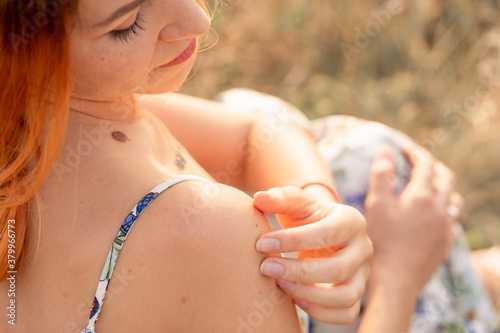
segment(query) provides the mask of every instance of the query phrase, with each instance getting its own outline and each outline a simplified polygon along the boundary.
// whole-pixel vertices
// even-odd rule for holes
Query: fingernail
[[[283,265],[273,262],[265,262],[261,264],[260,269],[261,274],[271,277],[278,278],[283,276],[284,274],[284,269]]]
[[[293,300],[296,305],[297,305],[304,310],[307,310],[309,308],[310,304],[311,303],[298,299],[294,298]]]
[[[282,191],[282,189],[278,188],[272,188],[267,191],[266,192],[268,196],[271,200],[275,200],[279,198]]]
[[[281,243],[278,239],[270,238],[262,238],[264,239],[259,239],[256,245],[256,247],[257,251],[262,252],[270,252],[279,251],[281,247]]]
[[[262,191],[258,192],[254,194],[254,199],[258,198],[256,199],[258,199],[262,197],[266,192]]]
[[[285,291],[289,293],[291,293],[295,292],[296,288],[296,283],[291,281],[283,280],[279,279],[281,280],[277,280],[277,284]]]
[[[378,158],[389,159],[393,159],[394,155],[394,152],[392,147],[387,145],[383,147],[382,148],[378,153]]]

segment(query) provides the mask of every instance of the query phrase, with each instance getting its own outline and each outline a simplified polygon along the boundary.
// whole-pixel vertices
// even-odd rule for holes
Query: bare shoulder
[[[260,235],[270,230],[267,220],[260,212],[253,208],[251,198],[236,189],[213,183],[193,181],[179,184],[161,194],[139,218],[129,236],[115,270],[119,274],[123,272],[126,279],[111,279],[110,290],[116,291],[107,296],[97,329],[106,332],[125,332],[131,325],[139,327],[141,332],[175,331],[180,332],[300,332],[299,324],[293,303],[275,284],[274,280],[260,275],[259,266],[264,257],[255,250],[255,243]]]

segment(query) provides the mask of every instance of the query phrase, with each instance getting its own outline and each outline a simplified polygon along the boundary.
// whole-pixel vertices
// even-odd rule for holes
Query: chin
[[[184,64],[172,68],[162,69],[158,68],[151,72],[141,85],[137,88],[136,93],[143,94],[162,94],[164,93],[178,90],[184,83],[192,70],[193,63],[192,59]]]

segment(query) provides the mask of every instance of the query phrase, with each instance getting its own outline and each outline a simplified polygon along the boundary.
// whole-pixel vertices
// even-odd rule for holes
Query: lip
[[[160,68],[165,68],[175,66],[183,63],[187,61],[192,57],[195,52],[197,44],[197,42],[196,38],[193,38],[191,42],[187,48],[179,55],[174,59],[168,63],[164,65],[160,66]]]

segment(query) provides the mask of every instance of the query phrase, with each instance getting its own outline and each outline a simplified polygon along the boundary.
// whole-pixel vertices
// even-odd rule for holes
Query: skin
[[[160,196],[147,210],[134,227],[120,256],[96,330],[104,332],[213,331],[233,331],[249,323],[256,310],[266,315],[253,329],[264,332],[300,332],[300,328],[292,299],[280,289],[273,278],[263,276],[270,261],[282,262],[284,271],[280,280],[299,284],[315,282],[346,282],[337,297],[314,308],[310,303],[320,301],[319,297],[303,302],[295,300],[314,316],[335,322],[341,312],[349,313],[348,319],[355,317],[366,279],[368,260],[372,252],[363,218],[351,208],[336,204],[328,190],[320,186],[312,186],[304,190],[286,184],[299,186],[311,181],[332,182],[314,150],[312,141],[291,125],[250,163],[244,158],[241,172],[232,181],[243,189],[276,189],[261,193],[253,200],[235,188],[216,184],[208,185],[193,181],[180,184]],[[39,192],[42,221],[41,228],[35,222],[29,232],[28,257],[16,280],[17,323],[15,327],[2,323],[2,330],[7,332],[78,331],[85,327],[104,259],[126,214],[151,188],[177,174],[195,174],[213,180],[208,171],[223,171],[204,161],[200,164],[188,152],[191,142],[176,139],[167,127],[168,111],[184,108],[180,101],[168,106],[134,100],[134,94],[162,93],[178,88],[191,70],[193,59],[172,67],[158,69],[160,65],[170,62],[186,49],[193,39],[207,32],[209,19],[194,0],[148,1],[101,28],[92,27],[127,2],[123,0],[80,0],[79,14],[71,34],[74,87],[71,98],[67,134],[58,160]],[[234,145],[251,143],[262,122],[243,116],[231,124],[224,122],[218,129],[221,113],[213,113],[211,123]],[[330,258],[319,257],[313,270],[302,260],[286,261],[275,256],[282,252],[321,249],[325,247]],[[304,226],[293,234],[284,231],[272,234],[262,213],[274,210],[292,226]],[[112,31],[124,29],[132,25],[140,11],[144,28],[127,43],[112,39]],[[265,255],[256,250],[256,243],[263,234],[280,240],[280,247]],[[295,157],[284,154],[269,160],[276,150],[291,150],[298,143],[309,163],[292,163]],[[215,155],[219,167],[242,155],[230,144]],[[187,107],[183,124],[196,115],[197,107]],[[264,163],[275,166],[267,175],[259,175]],[[338,303],[346,289],[353,291],[344,305]],[[0,285],[0,292],[7,294],[8,286],[5,280]],[[312,179],[305,170],[310,167],[319,178]],[[289,173],[283,176],[283,166],[294,165]],[[341,235],[318,239],[317,234],[331,234]],[[249,184],[258,174],[264,181]],[[343,274],[326,274],[338,268]],[[196,127],[183,127],[195,134]],[[220,147],[208,141],[205,147]],[[192,155],[199,156],[200,147]]]
[[[242,170],[230,174],[227,184],[251,191],[273,189],[258,193],[252,200],[232,187],[214,185],[216,195],[203,197],[203,186],[195,182],[180,184],[157,199],[131,233],[116,268],[119,275],[112,282],[97,329],[104,332],[149,331],[235,331],[256,309],[256,304],[273,304],[272,313],[254,330],[266,332],[293,332],[299,329],[292,300],[316,319],[341,324],[351,322],[357,315],[368,272],[367,262],[372,252],[363,218],[351,208],[334,203],[331,194],[323,186],[312,186],[300,191],[297,187],[314,180],[333,186],[330,175],[320,158],[311,139],[297,128],[287,126],[262,148],[257,135],[270,124],[251,115],[238,116],[216,104],[171,94],[158,99],[147,96],[134,101],[134,94],[162,93],[179,87],[192,69],[193,58],[177,66],[161,69],[157,67],[175,59],[193,40],[207,32],[208,18],[194,1],[165,1],[147,2],[104,27],[90,28],[126,2],[122,0],[107,1],[81,0],[80,15],[72,32],[73,75],[75,80],[67,136],[60,158],[60,164],[56,166],[40,191],[44,220],[42,230],[32,228],[30,236],[33,241],[27,246],[32,253],[18,282],[19,319],[16,331],[23,332],[80,330],[86,326],[89,310],[102,267],[98,263],[103,261],[126,212],[149,190],[166,179],[179,174],[195,174],[210,179],[235,161]],[[144,17],[143,29],[127,43],[112,39],[110,31],[123,29],[132,25],[139,12]],[[77,149],[96,129],[104,135],[75,167],[66,167]],[[288,229],[271,233],[261,212],[274,213]],[[382,307],[387,315],[394,309],[405,311],[411,308],[411,297]],[[313,259],[313,263],[282,258],[277,254],[298,250],[299,257]],[[392,286],[388,275],[376,271],[375,286]],[[378,304],[399,289],[388,293],[370,293],[371,304]],[[364,321],[370,325],[391,323],[376,314]],[[279,245],[273,249],[263,248],[260,241],[268,239]],[[241,144],[257,149],[258,154],[241,153]],[[110,131],[118,131],[128,138],[125,142],[114,139]],[[391,208],[398,203],[384,201],[381,207]],[[412,214],[405,208],[395,220]],[[393,255],[388,251],[375,256],[381,259]],[[282,270],[270,269],[271,264],[282,264]],[[409,283],[418,287],[423,276]],[[171,207],[189,207],[186,221],[186,212]],[[438,213],[443,209],[441,203],[432,209]],[[143,300],[147,300],[149,311],[144,311]],[[7,285],[3,281],[0,292],[6,292]],[[268,295],[279,295],[275,303]],[[374,220],[381,219],[380,213],[372,215]],[[380,325],[380,332],[391,331]],[[4,327],[8,333],[13,327]]]
[[[435,270],[445,259],[454,239],[453,225],[457,218],[447,214],[446,207],[450,204],[461,206],[460,196],[453,195],[454,185],[454,178],[453,174],[418,147],[413,146],[406,151],[413,166],[412,176],[408,185],[399,198],[393,195],[391,182],[395,174],[394,153],[388,148],[379,153],[372,166],[370,187],[366,202],[366,214],[370,236],[373,241],[375,250],[371,265],[371,272],[366,298],[367,306],[359,332],[406,332],[410,324],[418,293],[430,278]]]
[[[207,32],[209,25],[208,17],[195,1],[165,1],[145,2],[139,7],[106,26],[93,28],[117,8],[131,1],[80,1],[79,12],[79,19],[71,32],[73,76],[76,80],[73,92],[72,102],[79,98],[84,99],[83,103],[91,101],[113,102],[132,92],[139,93],[161,93],[179,88],[185,80],[191,69],[195,58],[192,58],[182,65],[164,69],[159,67],[166,64],[183,52],[194,38],[200,37]],[[109,32],[130,27],[136,19],[139,12],[144,22],[140,24],[144,30],[139,30],[137,35],[132,34],[129,41],[115,40]],[[86,106],[85,110],[92,108]]]
[[[479,271],[486,289],[491,296],[492,302],[498,312],[500,312],[500,265],[499,267],[500,259],[500,246],[495,246],[489,249],[475,251],[471,253],[471,258],[475,268]]]
[[[282,225],[288,228],[303,226],[294,233],[285,230],[262,236],[273,239],[283,246],[271,250],[257,249],[264,253],[273,254],[297,251],[302,258],[337,256],[337,260],[322,259],[311,265],[306,261],[279,260],[283,267],[284,275],[276,275],[276,270],[266,271],[269,262],[276,263],[276,258],[268,258],[261,264],[261,273],[274,278],[279,278],[278,283],[283,287],[283,280],[292,283],[292,289],[284,290],[293,293],[295,286],[306,287],[310,292],[307,298],[294,297],[294,301],[313,317],[329,323],[345,323],[353,320],[359,311],[359,301],[364,290],[367,273],[368,260],[372,252],[371,243],[366,234],[366,226],[360,213],[351,207],[337,204],[329,191],[322,186],[310,186],[300,192],[297,187],[315,180],[328,184],[333,184],[330,173],[322,160],[312,139],[301,130],[293,126],[280,127],[276,122],[252,118],[251,114],[239,114],[224,108],[219,104],[185,96],[168,94],[152,98],[140,99],[140,103],[157,115],[164,123],[169,125],[175,135],[211,175],[218,176],[223,175],[220,180],[247,191],[272,189],[255,194],[253,203],[256,208],[265,213],[276,214]],[[273,140],[267,140],[265,144],[259,141],[259,133],[268,133],[274,125]],[[325,284],[310,284],[311,281],[330,285],[330,293],[324,296]],[[328,236],[341,232],[345,238],[336,238]],[[248,147],[250,154],[242,154],[241,147]],[[335,251],[338,245],[345,247],[348,251]],[[340,271],[348,271],[343,277],[333,274]],[[211,152],[217,152],[217,160]],[[325,271],[330,273],[325,280]],[[334,286],[340,279],[343,283]],[[312,224],[320,220],[322,224]],[[350,269],[342,268],[350,265]]]

